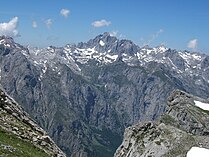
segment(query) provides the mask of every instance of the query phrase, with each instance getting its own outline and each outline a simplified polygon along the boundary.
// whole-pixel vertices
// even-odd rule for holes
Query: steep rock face
[[[80,43],[77,45],[68,45],[59,48],[51,46],[43,49],[31,48],[27,49],[14,42],[11,38],[0,37],[0,69],[1,83],[3,87],[31,116],[41,127],[45,129],[60,147],[69,156],[89,156],[93,157],[108,156],[112,156],[122,139],[123,132],[125,128],[136,123],[140,120],[154,120],[165,112],[167,106],[165,102],[170,92],[175,89],[180,89],[205,98],[209,95],[208,73],[207,60],[207,56],[199,53],[180,52],[160,46],[155,48],[144,47],[140,48],[132,42],[128,40],[121,40],[111,36],[108,32],[98,36],[86,43]]]
[[[114,157],[153,157],[185,157],[190,148],[194,146],[199,147],[209,148],[209,142],[208,144],[209,136],[208,132],[209,122],[208,124],[209,116],[208,111],[202,109],[196,106],[194,100],[203,102],[207,102],[207,101],[178,90],[171,94],[171,95],[168,99],[168,111],[163,115],[160,118],[157,122],[151,122],[139,123],[131,127],[127,128],[124,135],[124,139],[121,145],[117,150]]]
[[[170,97],[168,99],[168,103],[169,109],[167,113],[174,121],[179,122],[177,123],[172,124],[180,128],[180,129],[196,135],[209,135],[209,121],[208,111],[197,107],[195,104],[195,101],[200,101],[206,103],[208,106],[208,100],[206,100],[196,97],[193,96],[181,91],[177,91],[173,93],[172,93]]]
[[[30,156],[34,156],[39,154],[33,154],[32,152],[40,152],[41,149],[46,154],[43,156],[65,157],[65,155],[57,146],[54,142],[43,129],[38,126],[29,116],[26,112],[24,112],[20,106],[12,99],[8,96],[0,89],[0,128],[1,136],[4,136],[4,138],[0,139],[0,155],[6,156],[8,155],[12,155],[16,156],[17,154],[21,152],[24,157],[24,155],[28,156],[27,155],[23,153],[28,150],[24,150],[26,146],[22,145],[22,141],[26,143],[28,142],[28,145],[32,145],[34,147],[31,151]],[[12,146],[10,145],[5,145],[11,141],[5,137],[7,137],[8,136],[14,140],[21,142],[15,148],[15,144],[11,142]]]

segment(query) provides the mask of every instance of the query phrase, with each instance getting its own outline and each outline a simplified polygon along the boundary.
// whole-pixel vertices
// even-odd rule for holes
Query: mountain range
[[[0,82],[5,91],[19,103],[23,108],[50,136],[56,143],[68,156],[77,157],[106,157],[113,156],[115,151],[122,141],[124,130],[128,127],[141,121],[151,121],[155,120],[164,113],[168,107],[166,103],[167,98],[175,88],[206,99],[209,95],[209,56],[197,52],[181,51],[168,48],[162,45],[154,48],[138,46],[129,40],[120,40],[108,33],[99,35],[85,43],[69,44],[63,47],[57,47],[51,46],[44,48],[25,47],[15,42],[12,38],[4,36],[0,36]]]

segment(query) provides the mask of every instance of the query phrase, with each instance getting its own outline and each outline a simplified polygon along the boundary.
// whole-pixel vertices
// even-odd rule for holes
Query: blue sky
[[[24,45],[40,46],[40,47],[52,45],[59,46],[63,46],[68,43],[78,43],[80,40],[84,42],[104,32],[110,32],[120,38],[130,39],[140,46],[147,44],[153,47],[162,43],[168,47],[179,49],[197,50],[202,52],[209,53],[209,0],[176,0],[172,1],[160,0],[2,0],[0,7],[0,34],[8,34],[14,37],[16,41]]]

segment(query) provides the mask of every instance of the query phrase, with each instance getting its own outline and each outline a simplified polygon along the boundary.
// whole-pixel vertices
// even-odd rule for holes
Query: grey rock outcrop
[[[208,124],[209,116],[209,112],[202,109],[196,106],[194,100],[205,102],[207,101],[193,96],[182,91],[176,90],[178,91],[174,91],[168,99],[168,105],[169,107],[167,112],[159,118],[159,120],[155,122],[149,122],[139,123],[131,127],[127,128],[124,135],[124,139],[121,145],[117,150],[114,157],[178,157],[185,157],[190,148],[194,146],[200,147],[209,148],[209,136],[208,132],[209,122]]]

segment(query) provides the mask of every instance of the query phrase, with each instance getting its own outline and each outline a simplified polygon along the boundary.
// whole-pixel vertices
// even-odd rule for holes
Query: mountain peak
[[[161,45],[156,46],[156,48],[168,48],[163,44],[159,44]]]
[[[106,36],[110,36],[112,35],[108,32],[105,32],[101,35]]]
[[[158,45],[160,46],[154,47],[156,48],[158,52],[164,52],[168,50],[168,48],[163,44]]]
[[[14,43],[14,39],[11,37],[3,35],[4,36],[0,36],[0,44],[10,44]]]
[[[110,44],[118,39],[114,36],[111,36],[109,32],[104,32],[104,33],[97,36],[93,39],[94,41],[99,42],[102,40],[102,41],[106,43],[110,43]]]
[[[116,37],[112,36],[111,36],[109,32],[105,32],[105,33],[99,35],[92,39],[91,39],[86,43],[84,43],[82,42],[77,45],[80,48],[85,49],[90,48],[94,48],[95,46],[96,50],[103,49],[100,51],[106,51],[107,48],[109,50],[112,45],[117,44],[118,40],[119,41]]]
[[[26,50],[26,48],[25,48],[19,44],[17,43],[15,43],[14,39],[12,37],[3,35],[1,36],[0,37],[0,45],[3,45],[8,48],[13,48],[22,49]]]

